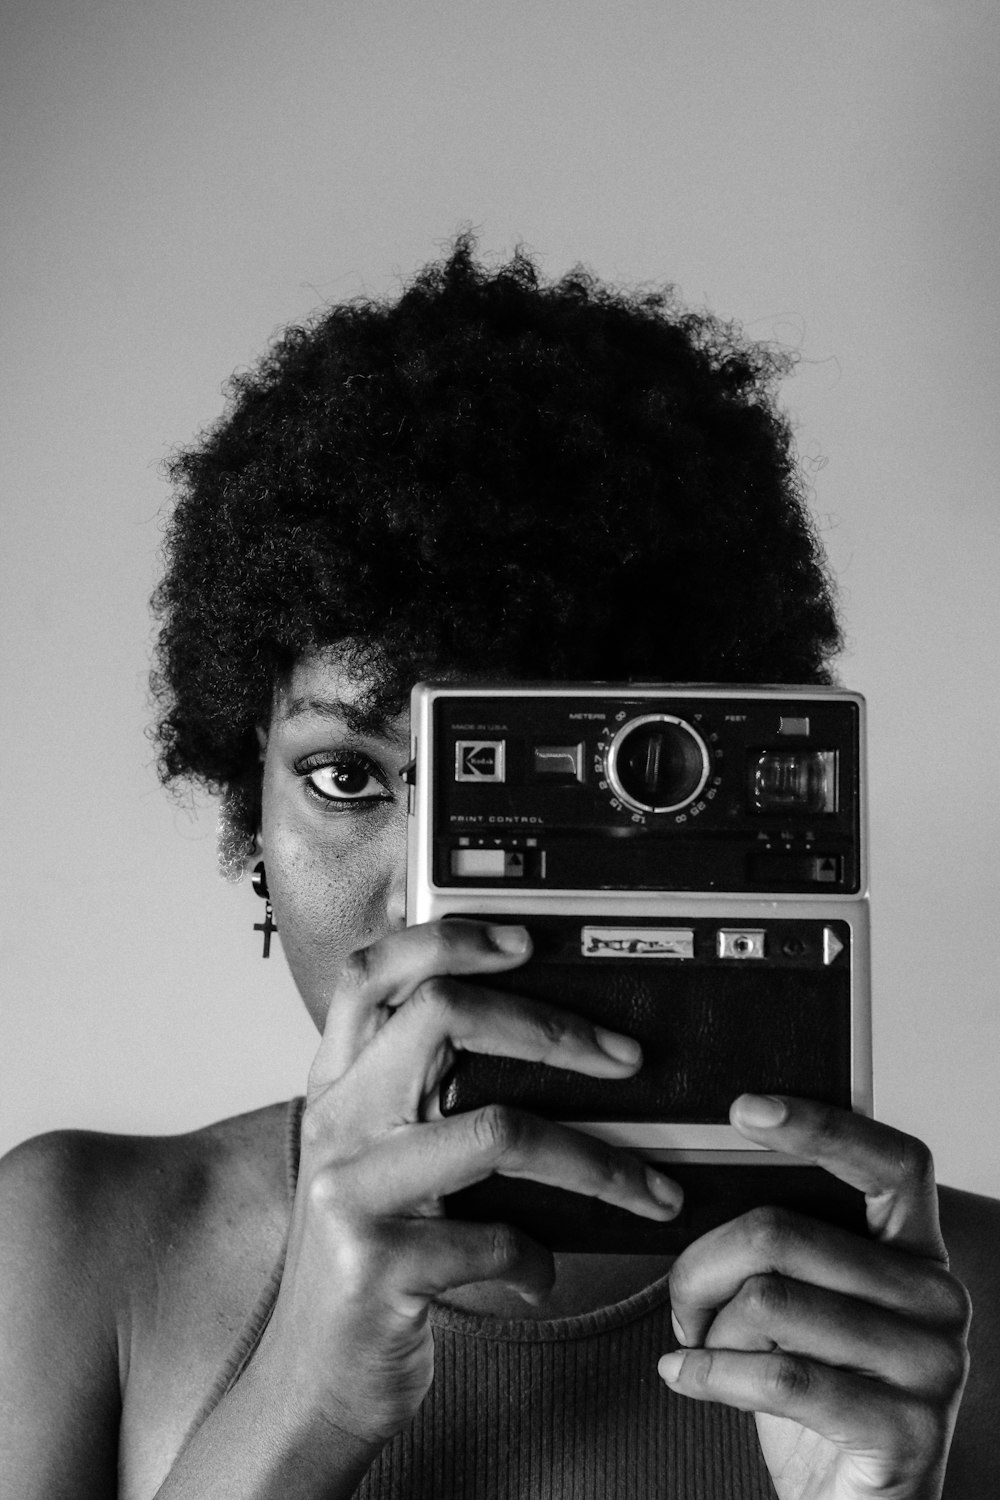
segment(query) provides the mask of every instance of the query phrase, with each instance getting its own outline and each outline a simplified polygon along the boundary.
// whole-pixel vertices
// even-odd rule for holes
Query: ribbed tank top
[[[432,1305],[430,1314],[435,1340],[435,1374],[432,1387],[411,1425],[385,1446],[357,1490],[360,1500],[571,1500],[776,1500],[760,1451],[752,1415],[717,1404],[689,1401],[666,1388],[655,1371],[660,1354],[677,1347],[671,1326],[667,1278],[621,1302],[584,1315],[550,1320],[507,1321]],[[267,1325],[281,1279],[283,1256],[191,1428],[192,1434],[243,1371]],[[288,1122],[289,1192],[294,1193],[298,1162],[298,1136],[303,1100],[290,1103]]]

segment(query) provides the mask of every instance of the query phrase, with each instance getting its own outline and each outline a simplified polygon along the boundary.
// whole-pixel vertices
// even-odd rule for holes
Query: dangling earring
[[[262,955],[265,959],[269,957],[270,950],[271,934],[279,931],[273,921],[273,913],[267,885],[265,867],[263,862],[259,862],[255,867],[251,877],[254,890],[258,896],[265,900],[265,915],[263,923],[254,923],[254,930],[263,933],[263,948]]]

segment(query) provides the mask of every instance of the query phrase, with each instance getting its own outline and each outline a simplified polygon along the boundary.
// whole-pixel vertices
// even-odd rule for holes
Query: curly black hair
[[[443,669],[515,678],[820,683],[830,680],[827,662],[840,643],[832,593],[774,388],[789,360],[707,314],[683,310],[670,289],[622,291],[578,270],[547,284],[523,251],[495,270],[478,263],[472,237],[463,234],[442,261],[425,267],[395,300],[358,300],[334,306],[279,338],[256,369],[233,377],[225,416],[168,465],[179,494],[166,537],[167,569],[152,603],[162,623],[153,680],[161,778],[192,777],[216,791],[244,789],[257,773],[256,725],[269,721],[274,686],[303,651],[345,641],[378,686],[366,708],[375,720],[401,707],[412,681]]]

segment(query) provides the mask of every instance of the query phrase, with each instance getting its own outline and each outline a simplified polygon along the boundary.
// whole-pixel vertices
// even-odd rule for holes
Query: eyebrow
[[[286,719],[292,719],[308,714],[326,718],[336,718],[348,724],[351,717],[351,705],[339,699],[311,697],[297,697],[291,700],[284,715]]]
[[[408,739],[405,730],[396,730],[385,716],[373,716],[364,714],[356,704],[336,698],[310,696],[298,696],[290,700],[283,716],[287,722],[308,715],[339,722],[359,737],[383,738],[402,744]]]

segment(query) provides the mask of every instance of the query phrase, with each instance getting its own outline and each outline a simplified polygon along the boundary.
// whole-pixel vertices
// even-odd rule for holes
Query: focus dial
[[[708,780],[710,769],[709,751],[699,733],[683,720],[667,714],[650,714],[629,721],[617,732],[607,752],[606,765],[608,782],[623,804],[639,812],[668,813],[681,809],[696,799]]]

